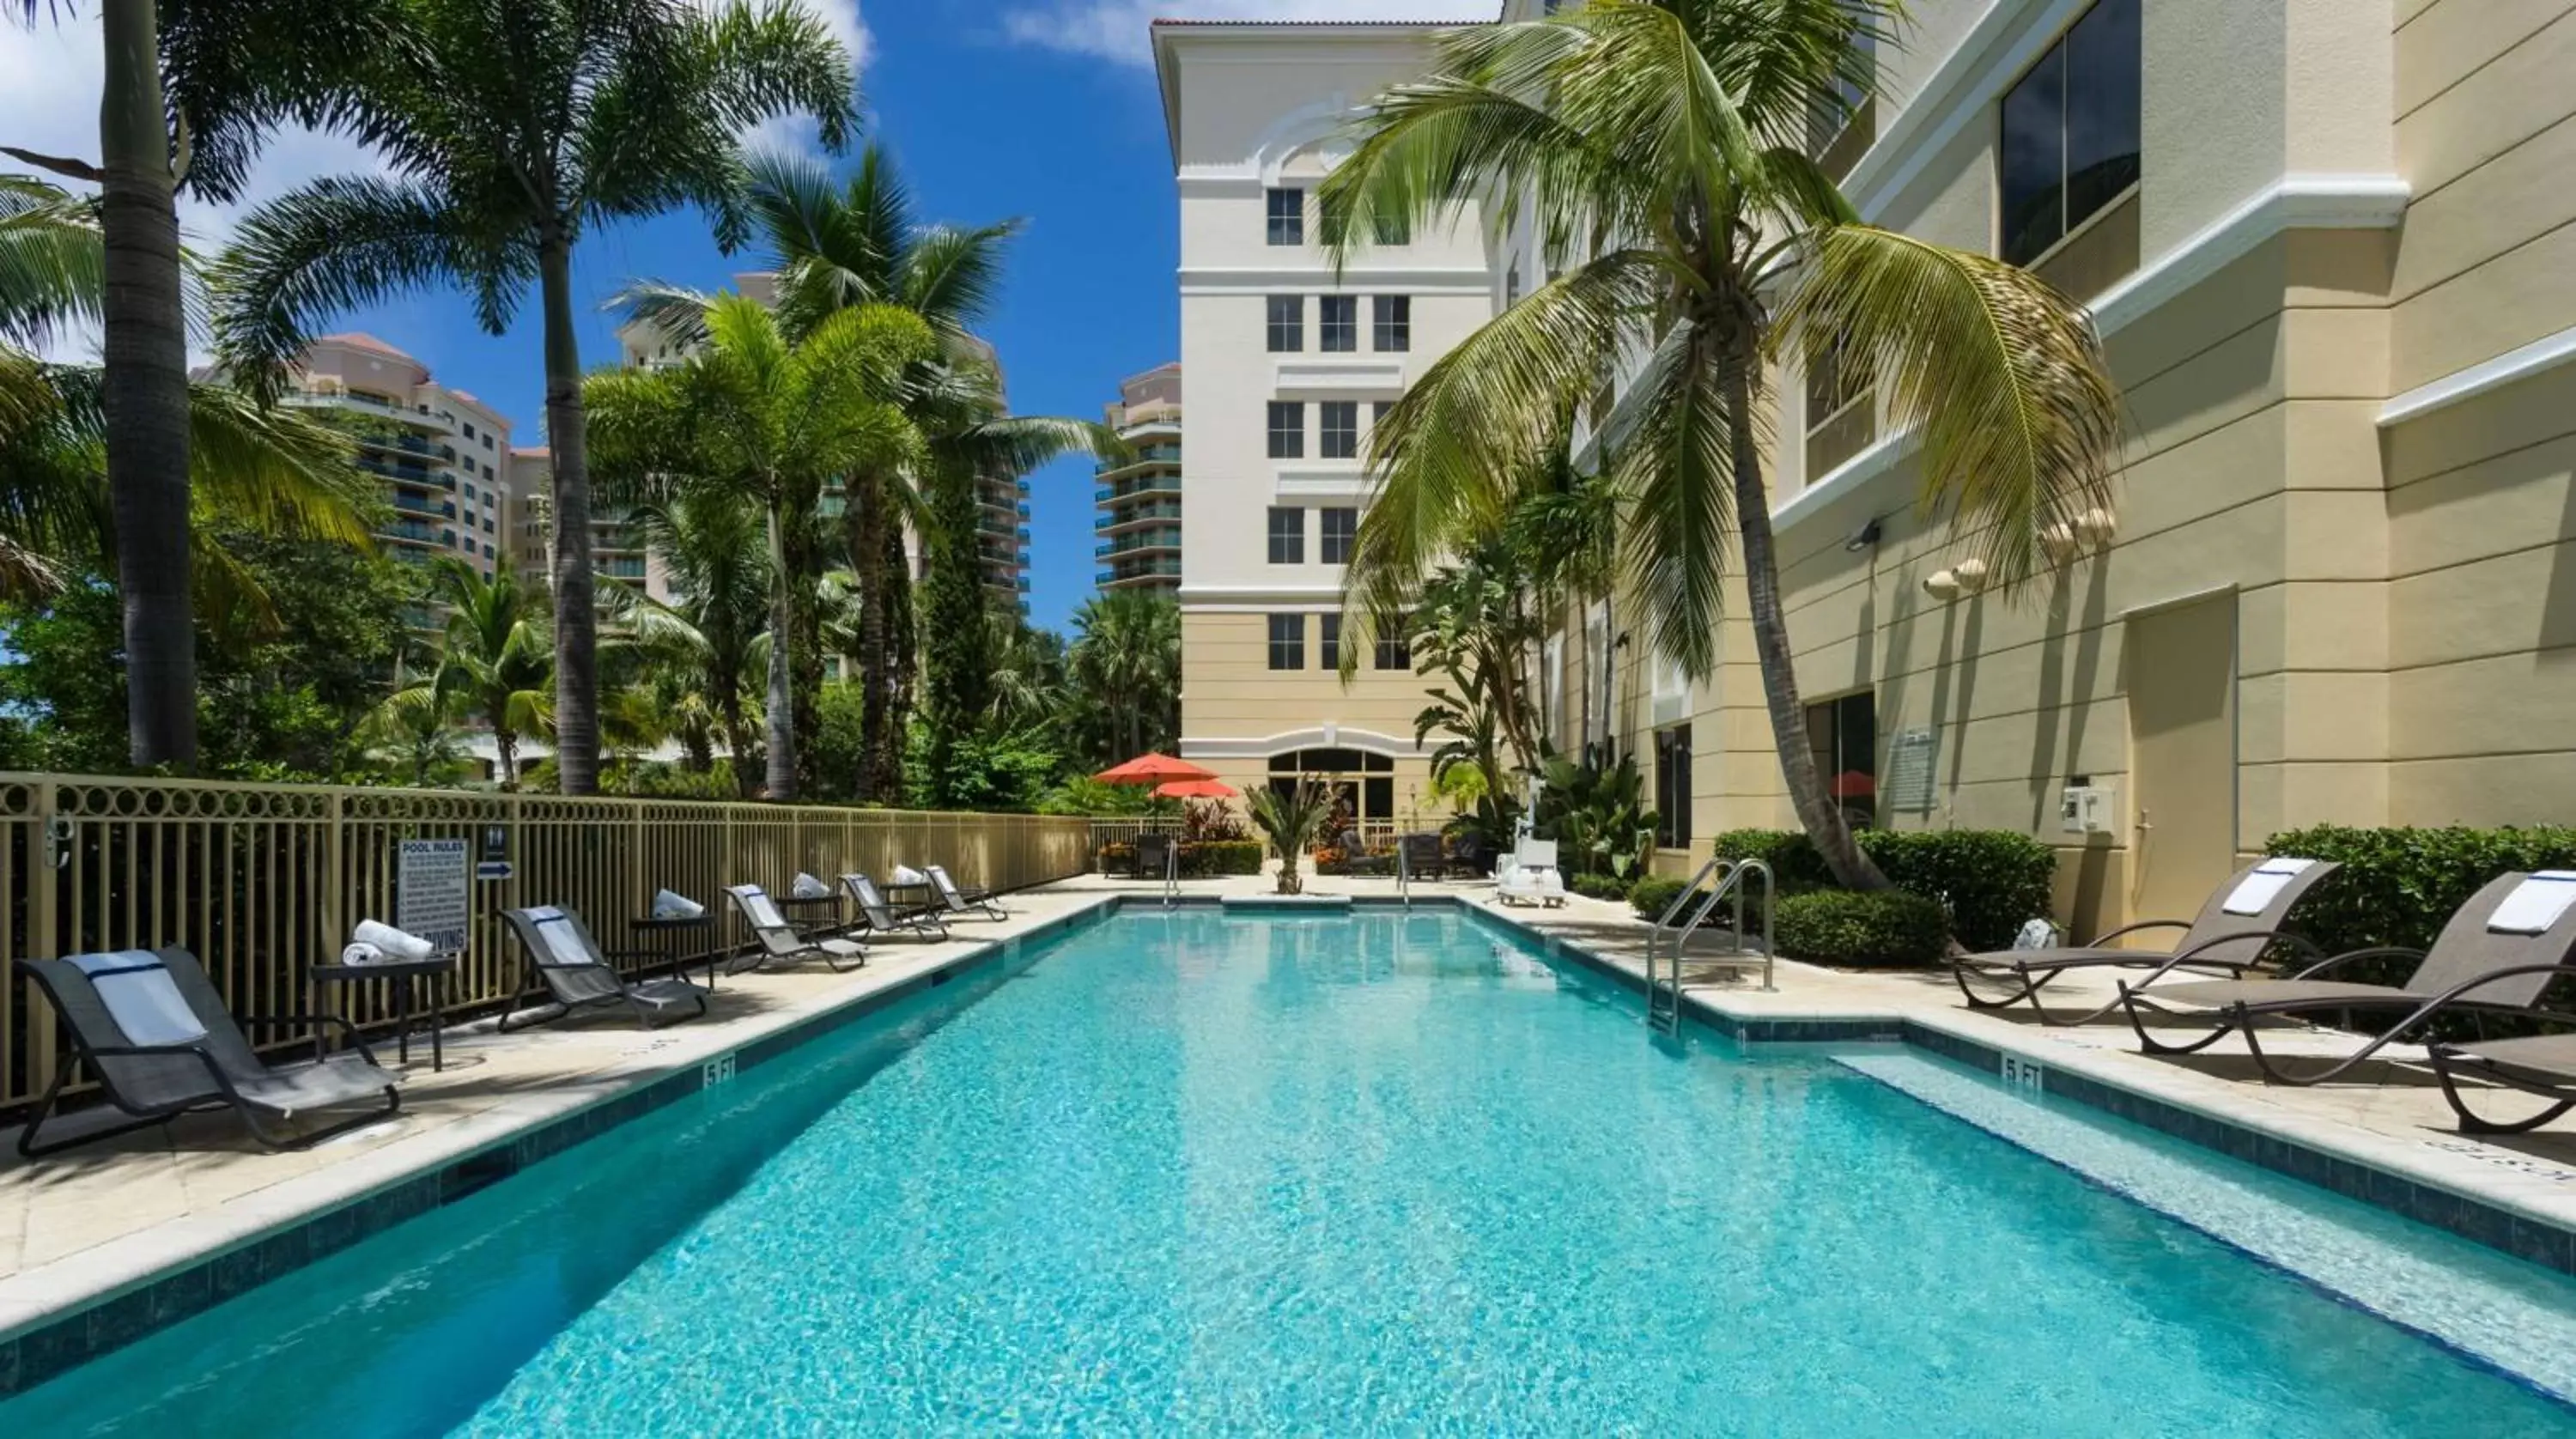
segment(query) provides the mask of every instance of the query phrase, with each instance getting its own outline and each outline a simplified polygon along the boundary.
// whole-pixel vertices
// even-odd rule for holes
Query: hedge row
[[[2055,855],[2049,846],[2019,832],[1983,830],[1919,831],[1870,830],[1857,833],[1857,842],[1897,889],[1938,902],[1947,914],[1950,932],[1972,952],[2006,948],[2025,921],[2050,914]],[[1717,836],[1714,855],[1729,860],[1757,859],[1769,866],[1783,895],[1832,889],[1832,875],[1806,836],[1799,831],[1735,830]]]
[[[1184,843],[1179,846],[1179,873],[1182,878],[1202,878],[1232,875],[1251,875],[1260,873],[1267,855],[1266,846],[1259,840],[1229,840]],[[1101,845],[1096,864],[1103,873],[1125,874],[1133,867],[1134,844],[1121,841]]]
[[[2426,950],[2452,913],[2481,887],[2505,872],[2576,868],[2576,828],[2357,828],[2327,825],[2279,832],[2265,841],[2265,853],[2333,861],[2344,867],[2309,891],[2291,916],[2291,926],[2332,955],[2386,944]],[[2396,983],[2412,973],[2412,960],[2357,961],[2348,978]]]
[[[1940,904],[1904,890],[1860,891],[1824,889],[1783,896],[1774,909],[1774,940],[1778,954],[1807,962],[1857,967],[1930,965],[1943,955],[1950,925]]]

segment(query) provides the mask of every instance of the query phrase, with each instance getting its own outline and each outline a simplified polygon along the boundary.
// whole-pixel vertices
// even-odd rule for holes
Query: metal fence
[[[451,1009],[476,1009],[509,998],[521,973],[500,913],[515,906],[556,903],[579,911],[607,950],[647,953],[661,948],[633,928],[657,889],[672,888],[719,913],[694,952],[741,943],[736,918],[716,903],[724,886],[752,881],[782,893],[799,870],[829,879],[848,869],[884,876],[898,864],[943,864],[961,884],[1012,890],[1085,871],[1093,852],[1087,820],[1076,818],[63,776],[0,773],[0,821],[7,838],[0,868],[0,965],[21,958],[179,945],[198,956],[236,1015],[316,1013],[309,967],[333,959],[360,919],[394,920],[400,841],[463,838],[478,859],[493,841],[512,873],[473,884],[470,940],[447,992]],[[0,967],[0,1112],[31,1102],[55,1064],[56,1022],[32,982]],[[382,996],[352,993],[356,1022],[380,1022]]]

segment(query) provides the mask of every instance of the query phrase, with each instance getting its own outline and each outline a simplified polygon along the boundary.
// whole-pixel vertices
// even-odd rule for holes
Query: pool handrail
[[[1690,936],[1701,927],[1720,902],[1732,898],[1731,930],[1736,948],[1740,951],[1745,941],[1745,890],[1748,879],[1758,875],[1762,886],[1760,955],[1762,963],[1764,993],[1774,991],[1773,903],[1776,883],[1768,865],[1758,860],[1733,861],[1712,857],[1700,867],[1655,921],[1648,934],[1645,961],[1649,1029],[1679,1034],[1684,951]],[[1672,968],[1668,989],[1659,977],[1658,956],[1669,936]],[[1704,892],[1699,887],[1714,875],[1720,876],[1715,887]]]

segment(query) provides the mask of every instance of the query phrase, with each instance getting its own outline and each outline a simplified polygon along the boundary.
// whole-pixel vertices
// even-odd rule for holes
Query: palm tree
[[[320,120],[355,61],[382,48],[389,7],[306,0],[191,0],[166,7],[158,0],[101,0],[105,63],[97,163],[0,146],[0,151],[46,172],[101,188],[104,459],[115,532],[118,582],[123,601],[131,761],[139,767],[193,768],[197,753],[194,634],[191,606],[191,432],[184,282],[176,198],[181,189],[215,202],[232,200],[263,138],[277,122]],[[75,0],[0,0],[0,8],[32,23],[40,13],[76,18]]]
[[[1287,790],[1262,787],[1249,793],[1247,807],[1252,824],[1261,832],[1281,861],[1276,893],[1294,896],[1302,892],[1300,856],[1311,846],[1335,811],[1334,801],[1326,787],[1313,781],[1302,781]]]
[[[1176,739],[1181,643],[1178,605],[1169,594],[1130,589],[1109,591],[1084,602],[1072,618],[1077,635],[1067,657],[1076,688],[1097,699],[1111,718],[1112,747],[1130,757]]]
[[[1352,127],[1353,154],[1321,185],[1321,240],[1339,256],[1354,254],[1382,221],[1430,222],[1499,195],[1498,221],[1531,220],[1554,261],[1585,257],[1442,357],[1374,429],[1367,457],[1382,486],[1359,534],[1349,584],[1358,622],[1394,612],[1431,563],[1494,529],[1514,498],[1514,485],[1566,444],[1572,415],[1615,376],[1631,344],[1647,355],[1604,425],[1604,472],[1625,503],[1620,565],[1661,653],[1697,677],[1710,672],[1730,537],[1736,546],[1779,759],[1797,816],[1839,881],[1855,888],[1884,886],[1825,791],[1808,746],[1781,600],[1760,452],[1766,363],[1831,348],[1878,378],[1891,421],[1920,437],[1923,507],[1947,512],[1999,581],[2016,585],[2047,566],[2044,538],[2106,500],[2122,429],[2118,402],[2087,313],[2034,276],[1998,260],[1865,225],[1801,145],[1815,109],[1870,94],[1877,78],[1859,42],[1888,43],[1900,0],[1786,0],[1756,8],[1726,0],[1594,0],[1544,21],[1461,30],[1442,41],[1432,75],[1385,91]]]
[[[459,693],[429,683],[405,684],[398,673],[395,691],[362,721],[356,734],[370,759],[401,774],[416,788],[432,787],[459,775],[470,755],[454,729],[462,717]]]
[[[681,704],[702,704],[733,759],[737,788],[748,795],[750,786],[749,757],[757,747],[746,713],[742,678],[752,667],[753,650],[767,620],[771,582],[760,508],[743,495],[704,489],[635,506],[629,513],[651,550],[660,555],[669,573],[674,609],[702,638],[695,682],[681,695]]]
[[[0,597],[37,599],[64,583],[70,572],[113,574],[124,552],[104,456],[112,449],[107,376],[97,366],[45,364],[33,352],[73,327],[104,314],[105,252],[95,206],[41,181],[0,175]],[[235,628],[257,629],[275,618],[253,574],[220,543],[217,526],[227,524],[273,536],[369,544],[364,508],[373,488],[350,464],[355,449],[346,437],[301,414],[257,409],[244,395],[220,383],[204,381],[186,391],[190,506],[181,526],[195,605]]]
[[[902,521],[920,529],[931,570],[964,571],[965,586],[931,586],[930,707],[941,715],[932,731],[983,708],[971,693],[946,706],[943,682],[971,691],[984,673],[981,568],[971,529],[975,480],[1016,477],[1069,450],[1116,445],[1102,428],[1076,420],[1011,416],[992,352],[970,333],[997,296],[1005,249],[1020,228],[1018,220],[973,227],[921,223],[892,159],[880,146],[869,145],[847,183],[836,183],[827,167],[801,156],[762,155],[749,161],[748,201],[777,277],[778,313],[790,336],[802,335],[837,311],[868,303],[911,310],[940,338],[939,350],[906,372],[905,407],[930,445],[927,466],[917,472],[884,467],[845,476],[844,547],[860,588],[859,672],[863,690],[863,770],[856,792],[863,799],[901,793],[906,700],[905,629],[913,622],[899,544]],[[705,297],[683,288],[646,280],[626,291],[626,308],[686,345],[702,338],[694,323]],[[961,536],[957,513],[961,493],[967,524]]]
[[[432,571],[433,592],[450,610],[435,669],[428,680],[397,690],[373,716],[369,725],[376,733],[414,736],[451,716],[477,716],[491,728],[498,755],[498,776],[503,789],[515,789],[518,778],[517,747],[522,738],[552,731],[552,652],[543,631],[536,592],[521,581],[505,558],[488,580],[458,559],[441,559]],[[413,753],[424,753],[429,746],[415,739]]]
[[[797,0],[731,0],[717,8],[670,0],[408,0],[400,42],[379,48],[351,99],[333,116],[387,159],[394,176],[323,178],[248,216],[221,270],[228,293],[216,316],[219,346],[235,364],[271,387],[323,316],[442,281],[470,291],[485,329],[505,333],[531,280],[541,295],[555,551],[553,565],[559,765],[565,793],[595,793],[599,743],[589,472],[571,266],[573,249],[593,222],[647,217],[693,202],[713,209],[720,243],[740,239],[738,132],[767,118],[803,111],[817,117],[825,144],[840,147],[857,121],[851,56]]]
[[[901,466],[917,459],[922,441],[895,401],[904,368],[935,350],[935,339],[917,317],[896,307],[870,306],[838,312],[791,344],[771,310],[737,294],[707,304],[704,341],[679,365],[657,370],[611,370],[591,376],[585,397],[594,417],[601,475],[613,493],[635,497],[721,495],[755,500],[764,510],[770,606],[766,752],[768,796],[783,802],[797,793],[797,753],[790,676],[795,651],[796,605],[812,578],[789,550],[790,531],[815,513],[827,482],[865,467]]]

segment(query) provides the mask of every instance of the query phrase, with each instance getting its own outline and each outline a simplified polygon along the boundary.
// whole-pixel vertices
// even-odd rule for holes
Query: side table
[[[419,1021],[426,1019],[433,1056],[433,1071],[443,1070],[443,1010],[446,981],[457,967],[454,955],[425,960],[354,965],[331,963],[312,965],[310,972],[317,989],[316,1012],[334,1013],[319,1001],[319,989],[332,985],[349,985],[378,979],[392,982],[400,1062],[408,1064],[408,1043]],[[426,987],[428,1003],[425,1017],[419,1013],[418,991]]]

